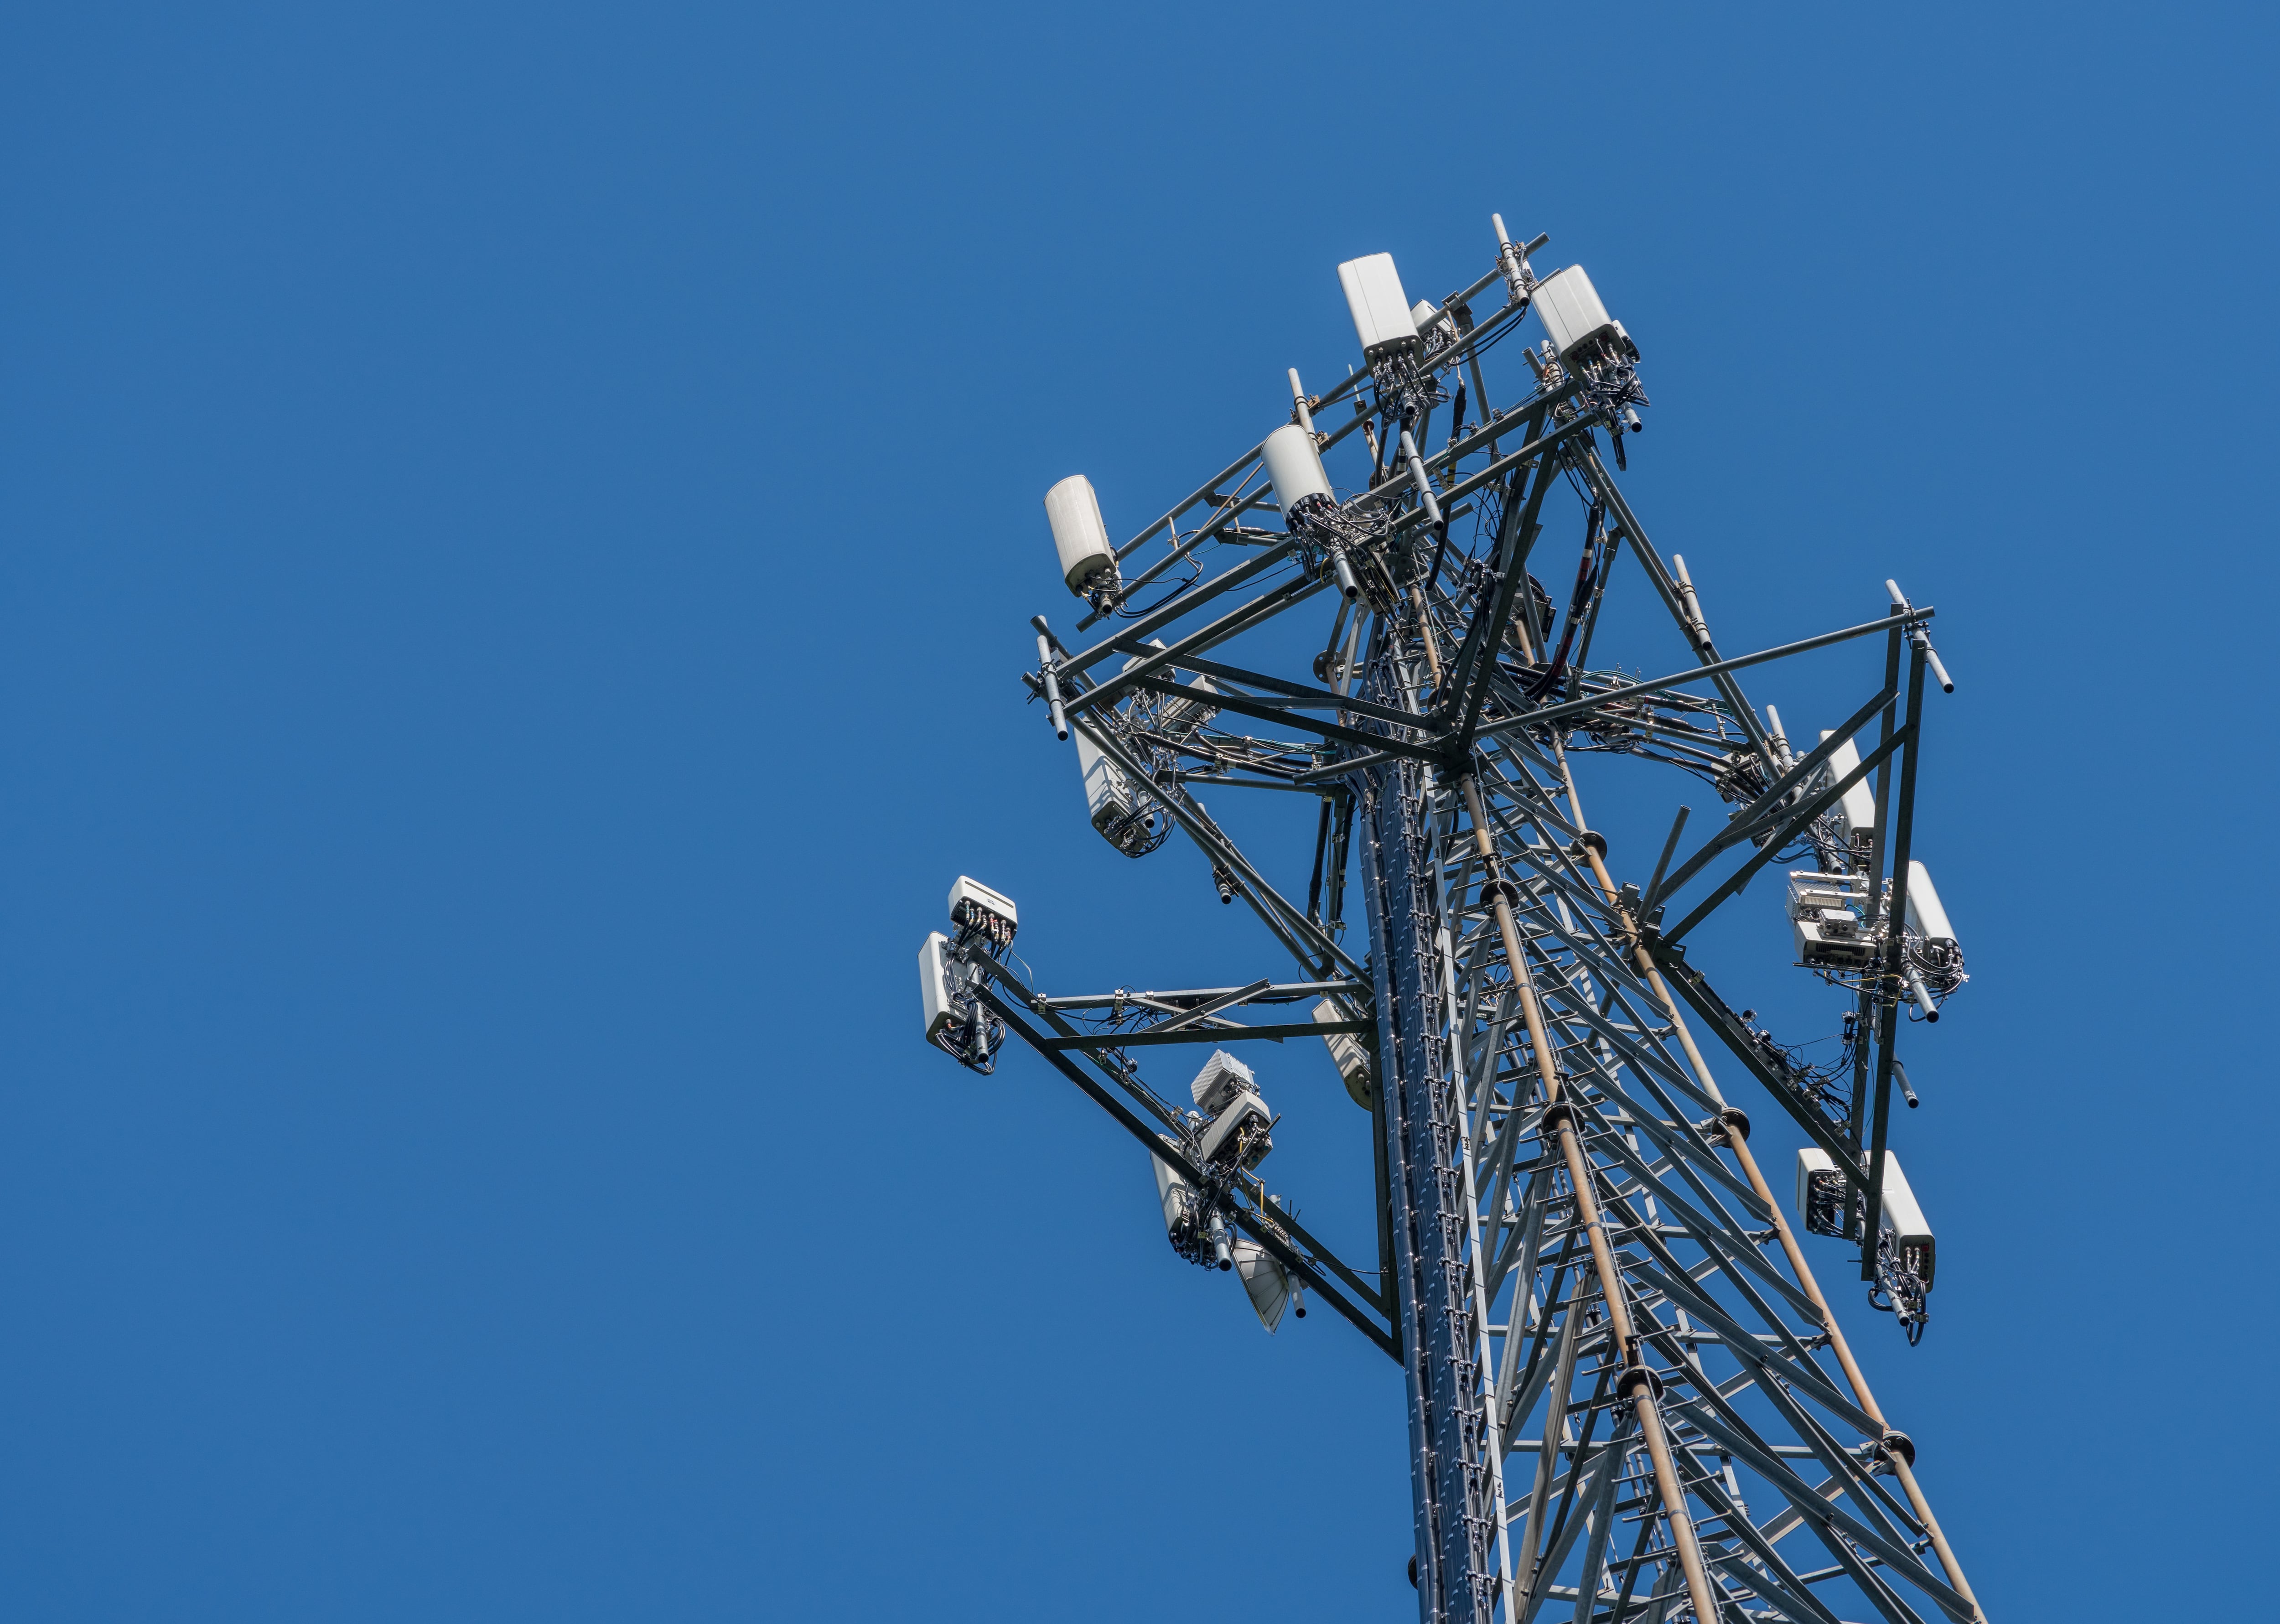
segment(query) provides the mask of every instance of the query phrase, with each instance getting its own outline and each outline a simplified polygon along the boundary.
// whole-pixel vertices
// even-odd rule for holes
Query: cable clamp
[[[1626,1369],[1618,1379],[1616,1390],[1619,1397],[1634,1399],[1637,1389],[1643,1387],[1647,1388],[1655,1400],[1659,1401],[1663,1395],[1664,1384],[1658,1374],[1644,1365],[1635,1365]]]

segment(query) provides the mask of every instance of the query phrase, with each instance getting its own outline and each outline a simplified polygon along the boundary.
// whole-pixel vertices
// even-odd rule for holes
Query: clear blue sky
[[[1049,988],[1199,984],[1281,968],[1182,847],[1130,865],[1084,826],[1071,756],[1018,701],[1031,612],[1072,620],[1037,505],[1049,482],[1082,469],[1128,533],[1279,418],[1285,366],[1331,381],[1352,358],[1334,265],[1382,249],[1436,295],[1487,267],[1490,210],[1587,266],[1642,348],[1654,411],[1627,486],[1661,547],[1686,553],[1731,648],[1872,615],[1888,573],[1931,603],[1959,691],[1934,709],[1920,828],[1976,977],[1911,1068],[1926,1097],[1899,1143],[1942,1240],[1937,1316],[1922,1349],[1846,1311],[1994,1619],[2199,1617],[2245,1601],[2272,1517],[2269,1408],[2243,1392],[2272,1361],[2270,952],[2272,550],[2274,31],[2250,8],[1626,9],[584,9],[397,6],[18,10],[0,27],[0,1605],[12,1620],[1400,1619],[1409,1518],[1397,1370],[1327,1314],[1264,1336],[1235,1293],[1170,1255],[1141,1158],[1028,1056],[982,1082],[919,1044],[911,958],[961,869],[1017,897],[1026,954]],[[1298,1045],[1266,1065],[1283,1166],[1328,1225],[1354,1228],[1365,1122]],[[1768,894],[1696,951],[1739,1000],[1799,999]],[[1822,726],[1819,693],[1764,682],[1756,695]],[[1614,807],[1619,873],[1652,865]]]

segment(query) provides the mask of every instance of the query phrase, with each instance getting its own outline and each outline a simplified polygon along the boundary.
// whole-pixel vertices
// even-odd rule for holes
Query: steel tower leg
[[[1492,1557],[1496,1513],[1483,1444],[1486,1431],[1465,1256],[1467,1221],[1460,1160],[1460,1109],[1449,1062],[1442,957],[1444,937],[1427,808],[1429,770],[1403,761],[1377,774],[1367,812],[1365,874],[1380,1018],[1380,1075],[1384,1091],[1398,1317],[1410,1399],[1418,1588],[1422,1624],[1490,1624],[1496,1599]]]

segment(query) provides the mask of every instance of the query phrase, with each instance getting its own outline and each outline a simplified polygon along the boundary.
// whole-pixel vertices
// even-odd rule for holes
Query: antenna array
[[[1490,268],[1437,304],[1410,304],[1388,255],[1339,266],[1365,367],[1316,396],[1292,372],[1290,419],[1120,546],[1081,474],[1045,497],[1062,575],[1097,640],[1072,649],[1038,616],[1030,692],[1075,751],[1092,826],[1125,857],[1145,858],[1177,831],[1204,852],[1222,902],[1242,901],[1298,967],[1235,987],[1046,997],[1013,968],[1013,902],[964,877],[920,958],[928,1040],[982,1073],[1016,1037],[1102,1106],[1150,1152],[1168,1239],[1183,1258],[1239,1275],[1268,1329],[1312,1295],[1398,1361],[1406,1377],[1420,1616],[1427,1624],[1748,1618],[1834,1624],[1852,1597],[1895,1623],[1983,1617],[1916,1478],[1914,1444],[1887,1421],[1802,1250],[1799,1229],[1857,1243],[1872,1301],[1921,1336],[1935,1273],[1934,1239],[1885,1141],[1903,1020],[1930,1021],[1967,978],[1953,929],[1912,843],[1926,676],[1952,692],[1920,608],[1888,581],[1882,614],[1740,657],[1721,650],[1683,559],[1659,553],[1610,473],[1644,427],[1638,349],[1578,265],[1540,277],[1498,218]],[[1373,1134],[1379,1253],[1369,1269],[1339,1258],[1261,1180],[1275,1119],[1239,1043],[1321,1037]],[[1815,1066],[1723,998],[1686,954],[1688,937],[1766,866],[1789,859],[1785,906],[1799,964],[1847,997],[1838,1058]],[[1734,810],[1683,859],[1683,805],[1645,885],[1619,882],[1579,800],[1574,757],[1624,752],[1692,774]],[[1801,750],[1745,697],[1742,673],[1853,642],[1883,656],[1846,716]],[[1305,905],[1278,891],[1198,798],[1205,786],[1311,799],[1313,858]],[[1591,665],[1609,583],[1626,554],[1693,652],[1691,666],[1650,681]],[[1778,1202],[1719,1073],[1747,1079],[1804,1131],[1792,1216]],[[1310,673],[1259,668],[1263,627],[1307,616],[1324,634]],[[1573,583],[1560,599],[1551,531],[1562,507],[1582,519]],[[1157,1086],[1190,1045],[1210,1049],[1184,1102]],[[1492,410],[1486,362],[1524,362],[1513,404]]]

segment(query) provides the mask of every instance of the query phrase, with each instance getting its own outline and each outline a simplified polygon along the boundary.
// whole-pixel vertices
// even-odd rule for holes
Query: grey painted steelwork
[[[1441,304],[1452,325],[1291,412],[1325,450],[1357,431],[1368,471],[1331,513],[1294,510],[1287,535],[1242,528],[1239,515],[1275,512],[1254,447],[1118,550],[1133,570],[1098,594],[1082,625],[1118,627],[1073,650],[1040,618],[1032,691],[1208,858],[1223,900],[1241,899],[1300,967],[1299,980],[1178,990],[1044,997],[968,932],[957,942],[971,1064],[988,1064],[999,1030],[1025,1041],[1312,1292],[1402,1364],[1407,1397],[1420,1618],[1426,1624],[1773,1620],[1983,1618],[1914,1474],[1914,1445],[1888,1424],[1798,1242],[1807,1215],[1783,1213],[1696,1035],[1706,1034],[1827,1154],[1838,1182],[1827,1228],[1860,1245],[1862,1273],[1922,1331],[1922,1290],[1876,1241],[1899,1018],[1926,1015],[1965,978],[1904,929],[1926,668],[1951,689],[1926,631],[1934,612],[1900,596],[1882,617],[1739,657],[1719,650],[1684,564],[1660,556],[1610,473],[1646,397],[1618,349],[1534,354],[1513,405],[1487,412],[1483,365],[1521,325],[1537,279],[1500,224],[1490,272]],[[1375,1269],[1341,1260],[1247,1169],[1205,1161],[1200,1118],[1145,1080],[1158,1047],[1355,1033],[1374,1054],[1372,1074],[1348,1081],[1371,1110],[1380,1239]],[[1868,897],[1860,966],[1820,973],[1858,996],[1842,1062],[1812,1068],[1729,1005],[1685,951],[1698,922],[1794,844]],[[1683,806],[1644,890],[1614,881],[1605,840],[1586,824],[1569,757],[1620,751],[1687,771],[1737,807],[1725,825],[1683,853]],[[1880,633],[1884,663],[1833,739],[1800,755],[1749,704],[1739,673]],[[1305,905],[1279,892],[1194,798],[1199,782],[1317,796],[1313,876]],[[1644,682],[1583,663],[1623,627],[1600,622],[1609,573],[1627,551],[1696,655],[1695,667]],[[1241,650],[1261,625],[1296,613],[1328,623],[1312,673],[1267,671]],[[1567,608],[1529,573],[1563,491],[1587,516]],[[1849,789],[1872,781],[1876,817],[1865,843],[1832,810]],[[1423,449],[1451,384],[1482,413]],[[1371,949],[1364,961],[1344,942],[1352,870]],[[1873,720],[1877,741],[1840,774],[1832,754]],[[1314,1020],[1259,1019],[1254,1009],[1328,1001]],[[1495,285],[1506,302],[1476,319],[1470,301]],[[1671,902],[1700,889],[1683,920],[1665,924]]]

